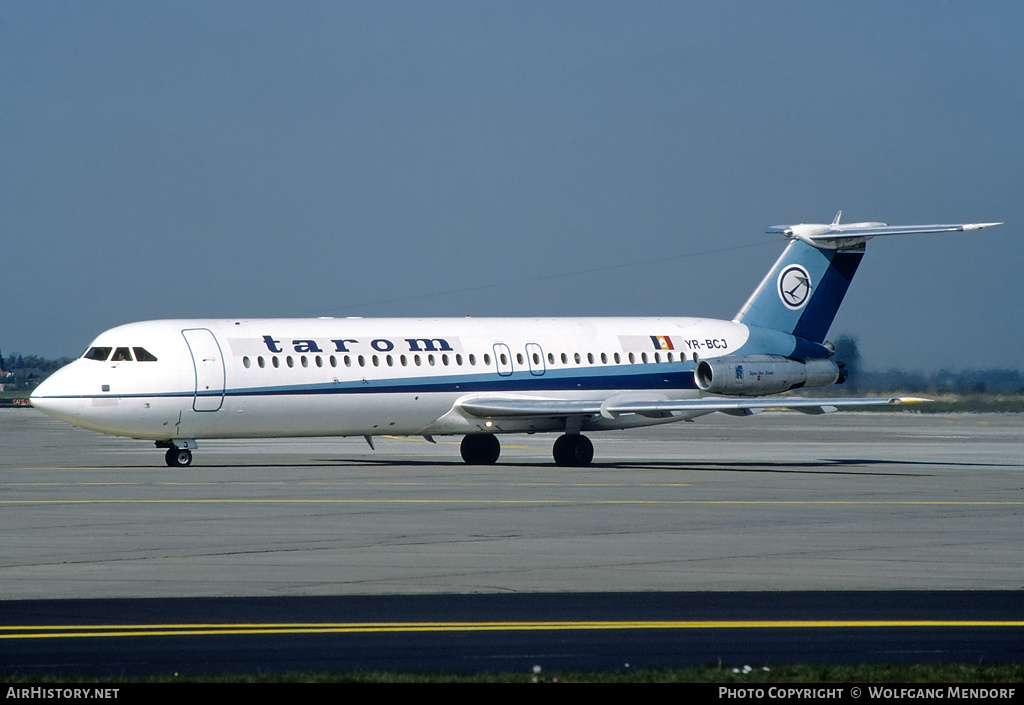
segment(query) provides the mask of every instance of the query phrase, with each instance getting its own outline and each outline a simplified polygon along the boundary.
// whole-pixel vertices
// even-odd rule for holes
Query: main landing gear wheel
[[[559,437],[555,442],[553,448],[553,455],[556,465],[563,466],[583,467],[589,465],[593,459],[594,451],[591,441],[585,436],[578,434],[566,434]]]
[[[165,460],[167,465],[173,467],[186,467],[190,465],[192,461],[192,454],[190,450],[183,448],[179,449],[172,446],[167,451],[165,455]]]
[[[460,448],[462,457],[467,464],[474,465],[490,465],[496,462],[500,453],[500,444],[497,438],[491,434],[471,434],[464,437]]]

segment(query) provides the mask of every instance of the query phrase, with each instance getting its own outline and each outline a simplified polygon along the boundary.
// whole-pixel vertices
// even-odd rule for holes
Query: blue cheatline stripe
[[[692,369],[672,372],[667,371],[642,374],[587,376],[556,378],[539,378],[526,372],[502,378],[492,375],[482,378],[463,377],[457,378],[402,380],[332,383],[308,385],[281,386],[227,390],[226,396],[316,395],[454,392],[462,393],[487,392],[597,391],[623,389],[648,389],[657,390],[696,389]]]

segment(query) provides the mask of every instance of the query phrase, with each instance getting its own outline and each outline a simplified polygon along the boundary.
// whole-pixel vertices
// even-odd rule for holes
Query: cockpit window
[[[130,361],[137,361],[142,362],[157,361],[157,357],[144,348],[135,346],[137,347],[120,347],[116,348],[108,347],[92,347],[82,356],[86,359],[100,361],[106,361],[109,357],[111,362]],[[113,349],[113,355],[110,354]]]
[[[91,347],[83,357],[87,359],[101,361],[105,361],[110,354],[112,349],[111,347]]]

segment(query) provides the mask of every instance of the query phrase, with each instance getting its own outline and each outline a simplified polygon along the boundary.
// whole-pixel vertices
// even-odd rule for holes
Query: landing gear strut
[[[583,467],[589,465],[593,459],[594,449],[590,440],[585,436],[578,434],[566,434],[559,437],[555,442],[553,448],[553,455],[556,465],[563,466]]]
[[[165,461],[168,466],[175,467],[186,467],[190,465],[192,461],[192,454],[190,450],[185,448],[178,448],[171,446],[167,451],[165,455]]]
[[[490,465],[496,462],[500,453],[500,444],[496,436],[489,434],[471,434],[464,437],[460,448],[462,457],[467,464],[474,465]]]

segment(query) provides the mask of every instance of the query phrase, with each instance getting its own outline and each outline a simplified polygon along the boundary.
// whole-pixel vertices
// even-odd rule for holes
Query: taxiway
[[[562,668],[616,668],[699,663],[1019,661],[1024,573],[1024,415],[847,413],[818,417],[772,412],[747,419],[714,416],[692,423],[595,436],[596,463],[580,470],[553,466],[547,437],[505,436],[497,466],[468,467],[459,460],[457,439],[377,438],[374,452],[360,438],[202,442],[192,468],[169,469],[152,444],[83,432],[26,409],[0,410],[0,606],[0,664],[5,675],[55,673],[117,674],[298,668],[529,669],[534,662]]]

